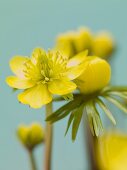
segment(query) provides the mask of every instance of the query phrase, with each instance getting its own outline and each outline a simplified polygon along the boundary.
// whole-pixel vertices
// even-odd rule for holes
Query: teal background
[[[24,123],[28,124],[34,121],[42,123],[44,125],[45,114],[44,113],[44,108],[37,110],[33,110],[26,106],[19,104],[16,98],[17,93],[12,93],[12,90],[5,84],[5,77],[11,74],[8,63],[11,57],[16,54],[25,55],[29,55],[34,47],[42,46],[46,49],[53,47],[55,38],[58,33],[77,28],[80,26],[88,26],[95,32],[106,29],[112,33],[117,43],[117,52],[111,62],[113,70],[112,73],[112,84],[123,85],[127,84],[127,31],[127,24],[126,20],[127,12],[127,0],[51,0],[0,0],[0,116],[0,170],[29,170],[29,164],[27,154],[18,141],[15,134],[16,128],[20,123]],[[67,119],[65,119],[55,125],[53,153],[53,170],[88,170],[89,168],[87,159],[87,150],[85,147],[82,128],[81,126],[76,142],[74,144],[71,140],[70,134],[66,137],[64,137],[64,132],[66,127]],[[119,111],[115,110],[115,115],[118,122],[118,127],[122,127],[126,130],[127,117],[119,113]],[[41,170],[43,165],[42,160],[43,159],[42,152],[44,151],[44,147],[39,146],[36,151],[37,160],[39,165],[39,170]],[[58,108],[60,104],[54,105],[54,109]]]

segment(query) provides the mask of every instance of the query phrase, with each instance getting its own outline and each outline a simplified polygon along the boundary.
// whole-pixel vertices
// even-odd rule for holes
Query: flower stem
[[[97,162],[95,150],[95,145],[97,138],[94,136],[93,135],[91,132],[89,125],[88,123],[87,127],[86,131],[87,130],[86,134],[87,132],[86,136],[87,134],[87,143],[89,154],[90,162],[91,166],[91,170],[98,170]]]
[[[46,127],[45,132],[46,130],[45,135],[46,133],[45,142],[45,158],[44,162],[45,160],[44,165],[44,170],[51,170],[51,164],[52,150],[52,142],[53,130],[53,126],[48,122],[46,123]],[[50,116],[48,115],[52,114],[52,103],[50,103],[46,105],[46,116]]]
[[[85,143],[86,141],[87,146],[87,150],[89,155],[87,156],[89,156],[90,164],[90,169],[93,170],[98,170],[98,167],[96,157],[95,149],[95,145],[97,138],[94,136],[92,134],[89,123],[87,118],[87,114],[84,114],[84,118],[85,122],[84,120],[85,123],[82,125],[84,125],[83,127],[84,141]],[[86,151],[86,144],[85,146],[85,153]]]
[[[31,165],[31,170],[37,170],[36,164],[33,152],[33,150],[30,150],[28,151]]]

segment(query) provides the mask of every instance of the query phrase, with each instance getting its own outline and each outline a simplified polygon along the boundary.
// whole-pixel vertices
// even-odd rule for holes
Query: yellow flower
[[[97,147],[96,154],[98,162],[100,169],[101,170],[127,170],[127,135],[116,132],[105,133],[102,137],[100,137],[96,146]]]
[[[96,55],[102,58],[104,58],[109,57],[112,53],[114,49],[114,43],[112,38],[110,34],[105,32],[102,32],[100,33],[96,36],[95,37],[93,41],[92,50],[93,55]]]
[[[59,50],[63,55],[70,57],[74,56],[76,52],[75,53],[75,48],[73,43],[73,39],[75,35],[75,33],[73,32],[69,32],[61,34],[57,37],[56,41],[56,45],[55,49]]]
[[[81,93],[87,94],[92,93],[103,88],[104,87],[108,84],[110,80],[111,72],[110,65],[104,60],[95,56],[88,56],[90,57],[86,57],[86,61],[85,64],[86,64],[84,72],[75,80],[76,83],[78,88],[80,89]]]
[[[43,49],[39,48],[36,48],[33,52],[31,58],[28,57],[18,56],[13,57],[10,62],[10,66],[15,75],[16,76],[11,76],[7,77],[6,82],[7,80],[7,84],[13,88],[20,89],[24,89],[24,91],[18,95],[18,99],[21,103],[30,105],[31,107],[36,108],[40,108],[41,106],[46,104],[52,101],[52,95],[54,94],[61,95],[65,95],[69,93],[70,93],[76,89],[76,84],[71,81],[78,77],[84,70],[84,59],[81,57],[87,55],[87,51],[86,51],[70,60],[66,57],[55,51],[49,51],[47,54]]]
[[[19,126],[17,132],[17,136],[18,134],[19,139],[22,143],[27,149],[32,149],[39,144],[41,144],[44,140],[44,131],[43,127],[39,124],[38,123],[34,123],[30,125],[31,126],[21,125]]]
[[[81,28],[76,31],[71,31],[66,33],[60,34],[57,38],[56,43],[56,47],[54,47],[58,50],[62,51],[63,54],[66,55],[71,58],[72,57],[78,53],[79,53],[87,49],[90,50],[92,42],[92,36],[90,31],[88,30],[90,29],[84,28],[83,27]]]
[[[72,31],[65,33],[59,35],[56,40],[56,49],[61,51],[64,55],[68,55],[68,57],[72,57],[76,54],[81,52],[87,49],[88,49],[90,55],[94,55],[100,57],[100,58],[104,58],[108,57],[113,53],[114,47],[114,42],[112,37],[109,33],[105,32],[101,32],[98,34],[94,36],[88,28],[82,27],[76,31]]]
[[[75,33],[74,40],[74,44],[76,51],[76,53],[82,52],[83,51],[87,49],[88,49],[89,52],[91,49],[91,47],[93,39],[92,34],[89,29],[82,27],[76,32]]]

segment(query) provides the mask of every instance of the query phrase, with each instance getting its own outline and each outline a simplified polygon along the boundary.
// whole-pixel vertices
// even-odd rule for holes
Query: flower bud
[[[62,54],[66,55],[71,58],[72,57],[77,54],[81,52],[86,50],[90,50],[92,45],[92,38],[93,40],[91,32],[90,33],[89,29],[85,28],[80,28],[80,29],[76,31],[72,31],[62,34],[58,36],[56,42],[56,46],[55,48],[61,52],[62,52]]]
[[[127,167],[127,135],[121,133],[115,132],[105,133],[102,137],[99,138],[95,148],[96,148],[96,154],[97,160],[99,167],[100,170],[125,170]]]
[[[44,140],[44,131],[43,127],[39,124],[38,123],[34,123],[29,126],[24,125],[20,125],[17,131],[17,133],[18,137],[21,142],[26,148],[30,150],[32,149],[39,144],[41,144]]]
[[[101,89],[106,86],[109,82],[110,80],[111,72],[110,65],[104,60],[95,56],[88,56],[90,57],[86,57],[86,61],[85,70],[75,81],[77,85],[77,86],[81,92],[82,93],[86,94],[93,93]]]
[[[91,48],[92,43],[93,39],[92,35],[89,29],[85,28],[84,29],[83,27],[79,29],[75,34],[74,38],[74,42],[75,48],[77,53],[79,53],[87,49],[88,50],[92,49]]]
[[[111,35],[105,32],[101,32],[103,33],[100,33],[94,38],[92,47],[92,51],[93,55],[95,55],[99,57],[104,58],[108,57],[113,53],[114,47],[114,43],[112,38]]]
[[[66,56],[71,57],[75,54],[75,49],[73,40],[75,35],[75,33],[71,31],[71,32],[64,33],[59,35],[56,40],[56,47],[55,47],[58,51],[59,49],[61,53]]]

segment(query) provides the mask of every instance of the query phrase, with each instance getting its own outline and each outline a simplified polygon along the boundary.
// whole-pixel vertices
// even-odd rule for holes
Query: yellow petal
[[[25,125],[20,125],[17,131],[18,136],[21,142],[25,145],[27,145],[28,141],[29,127],[28,127]]]
[[[14,56],[10,61],[10,66],[11,70],[15,73],[13,74],[16,74],[18,77],[23,78],[24,76],[23,70],[25,66],[24,63],[28,61],[29,59],[29,58],[21,56]]]
[[[113,132],[108,132],[103,135],[98,139],[98,143],[96,143],[96,148],[97,162],[99,166],[98,168],[100,169],[107,170],[126,170],[127,164],[127,157],[126,159],[127,153],[127,136],[126,134],[115,131],[111,131]]]
[[[6,81],[9,86],[13,88],[22,89],[26,89],[34,86],[36,84],[32,81],[27,79],[21,79],[15,76],[10,76],[8,77],[7,77]]]
[[[98,34],[94,39],[92,49],[93,54],[98,56],[102,58],[105,58],[111,56],[112,52],[113,54],[115,43],[114,45],[114,41],[112,37],[109,33],[105,32],[102,32]]]
[[[111,75],[111,69],[109,64],[104,60],[97,57],[92,56],[94,57],[89,57],[89,60],[85,63],[87,63],[84,71],[75,81],[77,85],[81,92],[86,94],[95,92],[96,91],[101,89],[107,85],[109,83]]]
[[[73,42],[73,38],[75,35],[76,34],[72,31],[65,33],[59,35],[56,40],[56,47],[55,48],[59,51],[62,53],[60,54],[70,57],[74,56],[75,52],[75,48]]]
[[[40,108],[41,106],[46,104],[50,102],[52,99],[51,93],[49,92],[46,85],[40,84],[42,85],[38,85],[26,90],[18,95],[18,99],[21,103],[30,105],[30,107],[35,108]]]
[[[69,79],[72,80],[76,79],[78,77],[83,73],[86,68],[87,63],[85,61],[84,63],[79,65],[75,67],[69,68],[66,74]]]
[[[78,54],[69,60],[67,64],[67,68],[73,67],[78,65],[86,60],[86,57],[88,53],[88,50],[86,50]]]
[[[75,90],[77,86],[76,85],[76,84],[70,81],[66,80],[62,79],[64,80],[55,80],[48,85],[48,88],[49,90],[52,94],[63,95],[70,93]]]
[[[86,49],[90,50],[92,43],[93,38],[92,35],[91,31],[87,28],[83,27],[81,28],[79,28],[77,32],[75,32],[74,40],[72,41],[74,41],[74,45],[77,52],[78,53]]]
[[[44,129],[41,124],[37,123],[32,123],[30,127],[30,133],[29,133],[31,141],[30,141],[32,145],[36,145],[43,142],[45,134],[44,136]]]
[[[42,60],[42,56],[46,55],[46,52],[41,48],[35,48],[32,53],[31,61],[35,66],[38,62],[38,61]]]

